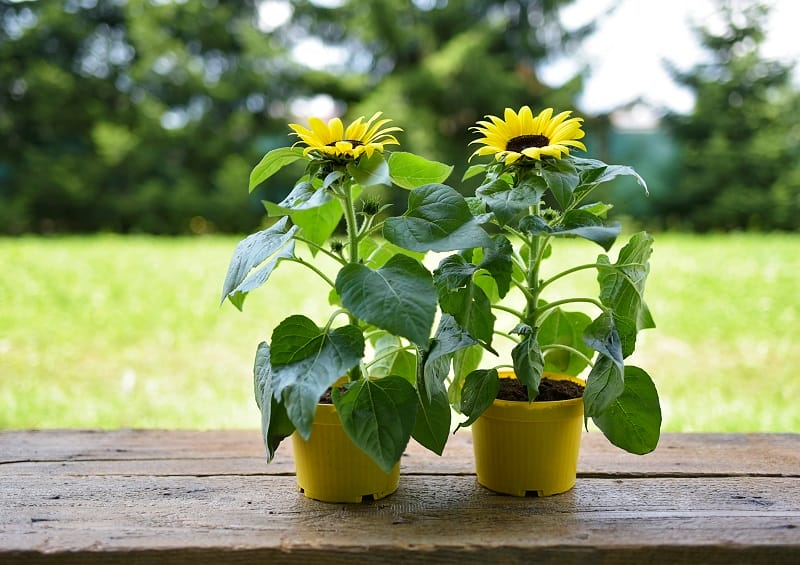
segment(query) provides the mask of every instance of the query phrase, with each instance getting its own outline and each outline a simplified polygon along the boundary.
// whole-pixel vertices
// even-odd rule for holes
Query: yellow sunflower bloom
[[[472,154],[471,158],[475,156],[494,155],[497,160],[509,165],[524,157],[534,160],[541,160],[545,155],[560,159],[565,155],[569,155],[569,148],[574,147],[586,151],[585,145],[579,141],[585,134],[581,127],[582,118],[569,118],[571,111],[564,111],[553,117],[553,108],[543,109],[535,118],[529,106],[523,106],[518,113],[509,108],[505,108],[504,119],[494,116],[485,116],[491,121],[478,121],[478,126],[470,128],[484,137],[470,142],[484,145]]]
[[[392,121],[388,119],[378,119],[383,113],[378,112],[365,122],[363,115],[351,123],[345,128],[340,118],[332,118],[326,125],[321,119],[314,117],[310,118],[309,123],[310,129],[297,124],[288,124],[300,140],[295,145],[305,143],[304,155],[315,154],[323,158],[329,158],[354,160],[365,154],[369,159],[375,151],[382,153],[386,144],[400,144],[392,133],[403,130],[398,127],[382,127]]]

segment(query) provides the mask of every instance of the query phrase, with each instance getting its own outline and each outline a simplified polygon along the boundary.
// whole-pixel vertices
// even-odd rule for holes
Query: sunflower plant
[[[251,191],[283,167],[296,162],[305,162],[304,172],[284,199],[263,202],[272,225],[241,240],[233,253],[221,295],[241,311],[247,294],[268,282],[272,273],[283,264],[295,263],[310,270],[320,286],[305,289],[306,294],[328,300],[331,309],[327,319],[315,321],[297,312],[273,327],[270,339],[257,345],[254,367],[255,397],[260,410],[267,457],[271,460],[281,441],[295,431],[308,440],[320,396],[331,388],[332,401],[349,438],[387,472],[396,464],[411,437],[440,454],[449,434],[450,410],[445,389],[430,389],[431,374],[442,367],[434,361],[443,354],[432,351],[434,343],[457,340],[457,328],[440,328],[434,341],[430,336],[437,309],[437,294],[431,273],[423,264],[420,246],[402,246],[378,236],[392,227],[398,239],[415,240],[413,221],[398,227],[389,207],[379,200],[386,188],[414,190],[415,197],[449,177],[452,167],[409,153],[388,149],[399,144],[396,135],[401,130],[378,113],[366,120],[362,116],[346,126],[339,117],[326,121],[312,117],[307,125],[289,124],[297,143],[268,152],[251,172],[249,187]],[[477,231],[465,199],[449,188],[448,195],[461,205],[461,213],[451,216],[449,225],[438,228],[439,239],[454,238],[454,245],[465,223]],[[344,238],[334,235],[343,219]],[[454,250],[459,246],[440,245],[441,249]]]
[[[621,232],[620,224],[606,220],[611,204],[589,200],[597,187],[620,176],[633,177],[646,193],[646,183],[632,168],[574,156],[573,150],[586,150],[581,118],[574,118],[568,110],[556,115],[548,108],[535,115],[526,105],[517,111],[506,109],[503,117],[489,116],[472,129],[479,135],[472,158],[490,156],[491,162],[470,166],[463,179],[479,178],[481,182],[467,203],[474,223],[481,226],[481,234],[466,234],[460,252],[445,257],[433,274],[443,318],[462,332],[460,344],[447,352],[454,368],[449,390],[453,406],[468,417],[462,425],[469,425],[494,401],[500,386],[498,368],[511,368],[532,401],[537,397],[543,375],[548,372],[577,376],[587,370],[583,394],[586,419],[591,418],[613,444],[633,453],[645,453],[655,449],[659,436],[661,417],[657,390],[646,371],[625,361],[634,351],[638,331],[655,326],[644,298],[653,238],[645,232],[632,235],[613,260],[603,252],[593,262],[576,264],[544,277],[542,265],[560,251],[564,240],[578,238],[609,252]],[[573,275],[594,270],[598,287],[595,296],[563,296],[557,289]],[[491,344],[496,336],[511,340],[511,360],[489,368],[478,369],[484,351],[495,352]],[[425,203],[412,192],[406,219],[426,214]],[[510,328],[496,328],[497,311],[515,319]],[[401,237],[393,241],[409,244]]]

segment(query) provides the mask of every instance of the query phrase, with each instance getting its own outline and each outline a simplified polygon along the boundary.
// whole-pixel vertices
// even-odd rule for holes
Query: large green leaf
[[[580,237],[598,244],[606,250],[611,248],[620,232],[621,228],[620,224],[616,223],[605,225],[603,219],[586,210],[578,209],[567,212],[564,216],[561,224],[551,227],[541,216],[526,216],[519,221],[519,229],[524,233],[535,235],[548,235],[566,237]]]
[[[447,393],[443,383],[437,382],[431,386],[421,374],[417,380],[417,394],[418,406],[415,427],[412,435],[416,441],[431,451],[441,455],[446,444],[450,431],[451,410]]]
[[[280,260],[294,256],[294,243],[292,239],[298,229],[295,225],[289,228],[287,218],[283,218],[267,229],[250,235],[238,244],[231,259],[223,286],[221,302],[228,298],[237,308],[241,310],[246,295],[251,291],[266,282]],[[253,272],[259,265],[261,268]]]
[[[544,361],[537,337],[535,333],[528,335],[512,349],[511,356],[515,374],[518,380],[527,387],[529,398],[532,400],[538,396],[539,386],[543,373]]]
[[[472,276],[478,269],[476,265],[469,263],[463,255],[457,254],[453,254],[441,260],[438,266],[434,272],[434,283],[440,293],[446,291],[454,291],[460,288],[464,288],[471,282]]]
[[[641,329],[654,326],[652,320],[644,302],[644,293],[646,280],[649,273],[649,258],[652,252],[651,248],[653,239],[649,234],[643,232],[633,235],[628,243],[620,251],[617,261],[612,265],[604,254],[598,258],[598,282],[600,286],[600,299],[602,303],[612,309],[615,323],[621,341],[623,357],[627,357],[634,351],[637,333]]]
[[[339,200],[332,200],[321,206],[295,212],[291,216],[293,222],[302,229],[301,235],[307,239],[320,246],[326,243],[340,223],[343,213]]]
[[[451,291],[439,289],[439,304],[442,312],[449,314],[475,339],[482,343],[485,347],[490,348],[496,319],[491,308],[491,303],[486,294],[476,283],[469,282],[466,287]]]
[[[389,174],[389,166],[382,154],[375,152],[371,157],[367,158],[362,157],[357,163],[351,163],[347,165],[347,171],[360,186],[364,188],[381,185],[387,186],[391,184],[391,180]]]
[[[388,163],[392,181],[401,188],[412,189],[426,184],[443,182],[452,172],[453,167],[439,162],[429,160],[412,153],[404,152],[393,152],[389,157]]]
[[[458,427],[469,427],[495,400],[500,387],[499,375],[495,369],[490,369],[486,370],[480,369],[474,371],[467,376],[461,393],[461,404],[462,412],[469,418]]]
[[[425,252],[430,251],[444,252],[475,247],[484,247],[490,244],[489,236],[472,214],[465,198],[454,189],[442,184],[428,184],[415,189],[409,195],[408,208],[404,216],[389,218],[385,221],[383,233],[388,240],[402,247],[415,251]]]
[[[531,207],[539,202],[547,187],[541,177],[535,177],[524,183],[514,186],[510,185],[502,179],[496,179],[479,187],[476,191],[476,195],[484,202],[489,210],[494,213],[495,217],[500,225],[510,224],[514,225],[516,220],[527,214]]]
[[[599,354],[594,365],[587,378],[583,395],[584,403],[584,413],[587,418],[598,416],[608,409],[617,398],[623,393],[625,388],[624,375],[624,368],[605,355]]]
[[[566,209],[572,199],[573,192],[578,185],[579,181],[579,175],[573,164],[568,159],[560,159],[562,160],[549,161],[547,165],[542,171],[542,175],[548,187],[562,210]]]
[[[272,150],[266,154],[251,172],[249,182],[250,193],[260,184],[285,166],[303,158],[303,148],[284,147]]]
[[[614,400],[608,408],[592,418],[594,422],[614,445],[634,454],[643,454],[651,452],[656,448],[660,435],[660,429],[662,418],[658,394],[655,385],[649,375],[642,369],[632,366],[625,366],[624,392]]]
[[[281,441],[292,434],[295,428],[287,415],[284,406],[273,396],[272,377],[272,368],[270,362],[270,350],[266,341],[258,345],[254,366],[254,390],[256,402],[261,412],[261,420],[262,434],[267,452],[267,461],[272,460]]]
[[[509,240],[502,235],[496,235],[491,237],[491,245],[483,249],[483,255],[478,265],[478,269],[484,269],[489,272],[496,283],[500,298],[504,297],[509,291],[513,269],[513,264],[512,257],[513,249]]]
[[[374,460],[386,472],[390,472],[401,456],[410,438],[415,425],[418,399],[414,387],[400,376],[390,376],[385,378],[372,380],[363,379],[350,384],[345,393],[341,393],[337,388],[333,390],[333,401],[345,431],[353,442]]]
[[[419,261],[404,255],[396,255],[377,271],[361,264],[350,264],[341,269],[334,284],[344,306],[358,318],[396,335],[402,336],[423,347],[427,346],[436,311],[436,291],[433,285],[431,275]]]
[[[424,356],[424,376],[428,384],[426,390],[435,390],[440,383],[444,381],[449,371],[450,361],[457,352],[476,344],[476,340],[464,329],[460,326],[452,316],[446,313],[442,315],[434,337],[430,343],[430,348]]]
[[[587,361],[569,350],[558,348],[546,349],[552,345],[563,345],[574,349],[582,353],[590,359],[594,352],[584,343],[582,338],[584,330],[591,323],[591,317],[581,312],[568,312],[558,308],[549,311],[547,316],[541,321],[537,336],[540,345],[543,349],[545,362],[544,371],[570,375],[578,375],[587,365]]]
[[[325,332],[303,316],[292,316],[277,326],[272,335],[272,384],[275,396],[282,399],[288,416],[301,435],[307,439],[310,435],[317,404],[322,393],[350,369],[359,363],[363,357],[365,345],[363,335],[357,327],[349,325]]]

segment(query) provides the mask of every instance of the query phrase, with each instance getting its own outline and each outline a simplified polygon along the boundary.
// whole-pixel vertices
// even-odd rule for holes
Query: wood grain
[[[107,563],[127,558],[138,563],[218,562],[321,563],[333,562],[398,563],[422,560],[440,563],[488,562],[549,563],[800,563],[800,434],[666,435],[656,453],[642,457],[628,456],[609,446],[599,434],[585,434],[576,488],[561,495],[540,499],[499,496],[479,486],[473,474],[470,436],[459,431],[441,459],[413,445],[403,460],[400,490],[386,499],[360,505],[327,504],[307,499],[295,491],[290,449],[284,449],[277,463],[265,464],[258,431],[223,431],[205,432],[120,430],[108,432],[76,431],[0,431],[0,563]]]

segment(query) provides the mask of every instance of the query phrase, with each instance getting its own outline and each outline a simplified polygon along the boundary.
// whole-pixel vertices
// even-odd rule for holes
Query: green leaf
[[[622,227],[617,223],[606,226],[601,218],[586,210],[578,209],[566,213],[560,225],[551,226],[542,218],[538,216],[526,216],[519,221],[519,230],[524,233],[532,235],[548,235],[566,237],[580,237],[601,245],[606,250],[611,249]]]
[[[384,377],[389,375],[397,353],[402,347],[402,342],[398,337],[386,332],[379,332],[376,336],[371,339],[374,350],[374,359],[380,359],[369,366],[369,374],[373,377]]]
[[[404,152],[391,152],[388,163],[392,182],[403,188],[412,189],[426,184],[443,182],[452,172],[453,167],[439,162],[429,160],[412,153]]]
[[[625,388],[624,375],[624,368],[605,355],[600,354],[596,360],[594,365],[587,378],[583,396],[585,417],[592,418],[601,414],[608,409],[617,398],[623,393]]]
[[[472,337],[481,342],[490,349],[496,318],[492,312],[491,303],[483,290],[473,282],[469,282],[467,286],[454,291],[440,290],[439,295],[439,304],[442,312],[452,315],[459,325],[465,329]]]
[[[314,355],[320,348],[326,336],[312,320],[302,315],[292,315],[283,320],[272,332],[271,363],[275,366],[290,364]]]
[[[580,237],[596,243],[601,246],[607,251],[612,247],[617,237],[621,231],[621,225],[616,222],[606,226],[601,218],[585,210],[578,209],[567,212],[564,216],[561,226],[551,232],[552,235],[572,235]]]
[[[543,373],[544,361],[537,338],[534,331],[534,334],[529,335],[513,348],[511,354],[515,374],[518,380],[527,387],[529,399],[533,400],[538,396],[539,386]]]
[[[431,251],[443,252],[489,245],[489,237],[473,216],[464,197],[453,188],[440,184],[428,184],[415,189],[409,195],[408,208],[404,216],[389,218],[385,221],[383,233],[386,239],[399,246],[416,251],[424,252]]]
[[[263,201],[264,206],[270,216],[280,216],[289,215],[297,211],[315,208],[323,205],[331,201],[332,197],[329,191],[324,188],[316,188],[308,179],[297,183],[290,192],[280,203],[276,204],[269,201]]]
[[[431,346],[426,357],[426,362],[430,362],[440,357],[447,356],[477,343],[469,334],[466,330],[461,327],[451,315],[443,314],[441,318],[434,337],[431,341]]]
[[[510,241],[502,235],[496,235],[491,237],[491,244],[487,247],[483,249],[483,256],[478,265],[478,269],[484,269],[490,273],[497,285],[499,296],[501,298],[505,296],[509,291],[513,269],[513,262],[512,258],[513,250]]]
[[[399,253],[411,257],[420,261],[424,259],[425,254],[411,251],[405,249],[386,241],[379,241],[371,237],[366,237],[360,240],[359,247],[359,257],[364,264],[374,269],[384,266],[388,260]]]
[[[297,211],[291,215],[293,222],[302,229],[302,236],[320,246],[324,245],[334,232],[342,217],[343,213],[340,203],[336,200],[332,200],[324,205],[306,210]]]
[[[446,291],[452,291],[465,287],[470,283],[472,276],[479,268],[468,261],[460,254],[453,254],[441,260],[437,268],[433,273],[435,285],[440,293]]]
[[[590,358],[595,354],[592,349],[585,345],[582,338],[584,330],[591,323],[591,317],[581,312],[567,312],[558,307],[549,311],[547,316],[541,320],[537,338],[543,350],[545,363],[543,371],[571,375],[577,375],[587,366],[587,362],[584,358],[565,349],[558,348],[546,349],[551,345],[556,344],[570,347]]]
[[[390,376],[385,378],[373,380],[363,379],[350,384],[346,392],[342,393],[337,389],[333,389],[333,401],[345,431],[353,442],[376,462],[383,471],[390,472],[400,458],[408,443],[415,425],[418,399],[414,387],[404,379],[398,376]]]
[[[417,397],[418,405],[416,421],[412,436],[419,443],[428,449],[440,455],[442,454],[450,432],[451,411],[447,392],[442,383],[435,384],[433,389],[430,389],[424,378],[417,378]]]
[[[639,185],[643,187],[646,193],[648,193],[648,189],[645,181],[634,169],[628,166],[616,165],[609,165],[603,162],[591,159],[573,158],[573,162],[580,174],[581,182],[582,185],[595,185],[607,182],[619,176],[630,176],[634,177]]]
[[[585,328],[583,339],[585,344],[614,362],[622,372],[624,356],[619,334],[615,324],[615,318],[608,312],[604,311]]]
[[[453,377],[450,385],[448,388],[448,397],[453,408],[458,412],[462,412],[461,401],[461,394],[464,382],[468,374],[477,369],[483,356],[484,349],[478,345],[473,345],[458,350],[453,355]]]
[[[294,257],[294,243],[292,239],[298,229],[295,225],[287,229],[288,220],[283,218],[267,229],[253,234],[241,241],[236,247],[228,268],[222,291],[221,304],[227,298],[241,311],[246,294],[266,282],[278,263],[283,259]],[[260,270],[250,273],[262,264]]]
[[[284,406],[273,396],[272,381],[272,368],[270,362],[270,351],[269,346],[265,341],[258,345],[254,366],[254,390],[256,402],[261,412],[261,420],[262,434],[267,452],[267,458],[268,462],[272,460],[278,447],[282,440],[291,435],[295,430],[294,426],[287,416]]]
[[[465,181],[473,177],[485,172],[487,168],[487,164],[478,164],[476,165],[472,165],[467,169],[462,177],[462,181]]]
[[[350,369],[359,363],[363,357],[365,345],[363,335],[357,327],[351,325],[324,332],[302,316],[292,316],[277,326],[272,335],[273,395],[282,399],[289,418],[303,437],[307,439],[310,435],[318,401],[323,392]]]
[[[573,192],[578,185],[579,181],[579,176],[577,171],[570,161],[564,159],[549,162],[547,167],[542,170],[542,176],[551,192],[562,210],[567,208],[572,198]]]
[[[364,188],[381,185],[387,186],[391,184],[391,180],[389,174],[389,166],[381,153],[375,152],[371,157],[367,158],[362,157],[357,163],[348,163],[347,168],[348,172],[359,185]]]
[[[629,356],[635,349],[636,337],[639,330],[655,326],[644,301],[644,293],[646,280],[649,273],[649,261],[653,239],[649,234],[642,232],[632,236],[628,243],[620,251],[617,261],[612,266],[606,256],[602,255],[597,260],[599,265],[597,278],[600,286],[600,299],[603,304],[612,309],[615,324],[619,333],[623,357]]]
[[[350,264],[341,269],[337,277],[335,285],[344,306],[358,318],[396,335],[402,336],[423,347],[427,345],[436,312],[436,291],[433,285],[431,274],[416,260],[404,255],[396,255],[378,270],[373,270],[362,264]]]
[[[459,424],[459,428],[470,426],[495,400],[500,387],[500,382],[498,374],[495,369],[482,370],[479,369],[472,372],[466,377],[461,394],[461,402],[462,412],[469,418],[464,422]]]
[[[260,184],[271,176],[278,172],[283,167],[303,158],[303,148],[284,147],[272,150],[266,154],[251,172],[249,182],[249,191],[251,192]]]
[[[628,365],[625,369],[624,392],[605,410],[592,418],[594,422],[614,445],[634,454],[645,454],[654,450],[658,443],[662,418],[658,394],[655,385],[649,375],[642,369]]]
[[[530,207],[535,205],[539,202],[547,187],[541,177],[536,178],[513,187],[501,179],[497,179],[481,186],[476,190],[476,194],[486,205],[488,210],[494,213],[495,217],[500,225],[512,224],[529,211]]]

